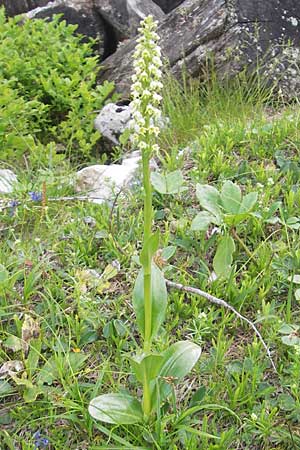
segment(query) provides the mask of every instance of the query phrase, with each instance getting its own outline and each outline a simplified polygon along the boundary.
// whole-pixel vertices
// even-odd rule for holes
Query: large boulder
[[[193,77],[204,76],[207,72],[206,68],[208,61],[213,62],[216,74],[221,78],[235,75],[243,71],[247,71],[252,74],[259,72],[262,77],[270,83],[277,81],[277,85],[285,95],[300,93],[300,78],[297,74],[300,61],[300,0],[230,0],[186,0],[161,21],[158,30],[162,52],[169,62],[169,70],[178,79],[182,78],[183,67]],[[119,49],[105,61],[99,79],[100,84],[105,78],[115,82],[117,90],[125,98],[129,97],[131,77],[133,70],[132,59],[136,43],[133,38]]]
[[[162,10],[156,3],[151,0],[94,0],[94,7],[97,11],[112,28],[116,34],[119,40],[135,36],[141,19],[145,16],[151,14],[157,20],[161,20],[166,16]]]
[[[106,32],[105,23],[92,6],[93,4],[92,0],[55,0],[42,7],[38,7],[31,11],[27,12],[27,17],[31,19],[38,18],[43,19],[47,18],[51,19],[55,14],[63,14],[63,19],[69,24],[77,25],[76,33],[83,35],[90,38],[98,38],[97,49],[101,57],[105,57],[106,37],[107,39]]]
[[[154,0],[155,3],[166,13],[168,13],[177,7],[181,4],[182,4],[184,0]]]
[[[50,1],[48,0],[0,0],[0,6],[4,6],[6,11],[7,16],[14,16],[28,11],[36,8],[40,6],[44,6]]]

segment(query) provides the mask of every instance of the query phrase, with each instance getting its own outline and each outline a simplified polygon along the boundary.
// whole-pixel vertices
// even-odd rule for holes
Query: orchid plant
[[[143,345],[134,356],[130,357],[132,370],[143,388],[143,396],[141,400],[128,394],[120,393],[103,394],[95,398],[90,402],[89,411],[92,417],[101,421],[114,424],[132,424],[140,422],[149,422],[172,391],[173,384],[189,373],[196,363],[201,353],[201,347],[189,341],[180,341],[175,343],[162,352],[158,353],[154,349],[154,341],[166,317],[167,303],[167,293],[166,284],[163,273],[156,263],[156,253],[159,247],[159,230],[153,231],[153,214],[150,163],[151,156],[160,149],[156,142],[160,131],[158,124],[161,114],[159,106],[162,99],[160,93],[163,86],[161,80],[162,75],[161,68],[162,64],[160,48],[157,44],[159,37],[156,31],[158,25],[153,20],[152,16],[148,16],[141,22],[140,33],[134,55],[134,63],[135,73],[132,78],[133,114],[132,127],[133,131],[132,140],[134,144],[142,153],[143,187],[144,201],[144,232],[142,249],[139,258],[141,267],[136,280],[133,292],[133,305],[136,316],[137,326],[142,338]]]

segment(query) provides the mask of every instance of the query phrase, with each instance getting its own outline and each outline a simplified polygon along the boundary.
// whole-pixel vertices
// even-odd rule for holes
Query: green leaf
[[[300,219],[297,217],[289,217],[286,222],[286,224],[289,228],[297,230],[299,230],[300,226]]]
[[[4,397],[14,392],[14,388],[12,387],[8,381],[0,379],[0,398]]]
[[[134,424],[143,421],[143,414],[141,405],[139,401],[133,397],[125,394],[117,393],[112,393],[99,396],[93,399],[89,405],[89,414],[95,419],[104,422],[118,425],[125,424]]]
[[[294,334],[289,334],[291,335],[286,335],[281,337],[282,342],[286,345],[291,346],[299,345],[300,343],[300,337],[298,335]]]
[[[23,349],[23,341],[19,338],[17,336],[11,335],[4,341],[3,345],[7,348],[14,352],[15,352],[19,351]]]
[[[241,191],[238,185],[234,184],[232,181],[228,180],[229,181],[225,181],[222,187],[221,194],[221,201],[224,208],[227,213],[232,214],[238,214],[239,211],[241,206],[241,202],[242,196]]]
[[[216,217],[207,211],[202,211],[196,215],[191,224],[191,229],[194,231],[207,231],[208,228],[211,223],[216,223],[214,224],[219,225],[219,222]]]
[[[159,373],[161,377],[170,377],[181,378],[188,374],[194,366],[198,360],[201,354],[201,348],[196,344],[192,342],[188,341],[179,341],[169,347],[162,355],[164,359],[163,364]]]
[[[43,387],[39,386],[33,386],[25,389],[23,395],[24,401],[30,403],[35,401],[38,396],[45,393],[45,389]]]
[[[161,254],[162,259],[166,261],[170,259],[175,254],[176,250],[176,246],[168,246],[164,248],[163,247]]]
[[[220,223],[222,214],[220,207],[220,195],[217,189],[209,185],[205,185],[197,184],[196,189],[196,195],[202,207],[213,214]]]
[[[154,189],[158,192],[162,194],[166,194],[167,192],[166,181],[164,175],[161,174],[157,172],[152,172],[151,175],[151,182],[153,186]]]
[[[284,324],[280,327],[279,332],[279,333],[284,334],[290,334],[297,333],[298,329],[299,331],[299,326],[296,325]]]
[[[184,181],[183,176],[180,170],[177,170],[163,175],[157,172],[153,172],[151,175],[151,181],[154,188],[157,191],[161,194],[174,194],[184,191],[183,185]]]
[[[152,324],[151,337],[153,338],[157,333],[160,326],[165,318],[167,303],[167,292],[165,280],[163,275],[159,268],[152,262],[151,272],[152,276]],[[136,315],[138,327],[142,335],[144,336],[145,328],[144,294],[144,271],[142,268],[138,275],[133,292],[133,304]]]
[[[137,357],[131,359],[132,367],[135,373],[137,380],[143,383],[146,377],[148,381],[152,380],[152,379],[156,378],[161,368],[162,364],[164,360],[162,355],[154,354],[150,354],[152,355],[142,356],[142,358]]]
[[[216,253],[213,260],[213,266],[214,270],[218,277],[223,277],[227,278],[229,276],[233,259],[233,254],[235,250],[235,244],[233,239],[230,235],[226,235],[220,238]]]
[[[149,255],[151,259],[158,249],[159,245],[159,241],[160,235],[159,230],[158,228],[156,232],[151,234],[150,238],[146,241],[142,249],[140,256],[140,262],[143,266],[147,264],[148,258]]]
[[[197,362],[201,354],[201,348],[193,342],[187,341],[179,341],[172,345],[162,354],[163,358],[163,363],[159,372],[159,396],[156,387],[156,383],[152,382],[151,388],[152,390],[152,404],[154,409],[158,398],[162,401],[169,395],[173,387],[167,379],[170,378],[176,383],[178,379],[182,378],[189,373]]]
[[[241,205],[240,204],[239,214],[249,213],[253,208],[257,201],[258,195],[258,193],[256,192],[251,192],[243,197]]]

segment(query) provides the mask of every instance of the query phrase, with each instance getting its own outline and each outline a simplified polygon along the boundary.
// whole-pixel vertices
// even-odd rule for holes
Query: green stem
[[[147,378],[147,374],[145,372],[144,376],[143,385],[143,410],[145,418],[146,421],[149,417],[151,412],[151,396],[150,385]]]
[[[145,322],[144,352],[149,354],[151,347],[152,313],[152,303],[151,280],[151,253],[148,251],[144,265],[144,300]],[[149,151],[144,151],[142,159],[143,165],[143,175],[144,197],[144,244],[149,241],[151,236],[152,222],[152,192],[150,176]]]

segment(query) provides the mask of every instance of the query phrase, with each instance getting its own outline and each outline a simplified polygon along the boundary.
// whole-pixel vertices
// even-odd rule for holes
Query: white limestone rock
[[[106,201],[112,201],[118,193],[121,190],[132,181],[138,168],[141,157],[139,152],[135,151],[129,156],[123,160],[122,164],[102,165],[95,165],[87,167],[77,172],[75,190],[88,196],[95,203],[101,204]]]
[[[13,192],[15,184],[18,182],[17,177],[14,173],[14,172],[8,169],[0,169],[0,194],[9,194]]]
[[[111,143],[114,145],[119,145],[119,141],[118,139],[120,136],[129,125],[129,122],[131,118],[132,109],[131,105],[121,105],[110,103],[105,105],[94,121],[94,126],[101,134],[104,137]]]

